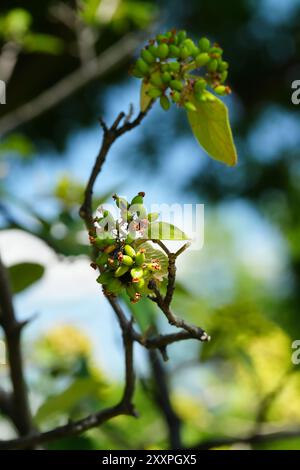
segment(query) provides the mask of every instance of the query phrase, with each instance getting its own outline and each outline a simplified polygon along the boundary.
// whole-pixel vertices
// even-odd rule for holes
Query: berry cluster
[[[155,213],[148,213],[143,203],[143,199],[146,194],[141,192],[131,200],[130,205],[125,199],[115,195],[113,197],[120,212],[120,217],[115,219],[109,211],[100,209],[100,216],[94,219],[97,236],[90,237],[91,242],[97,251],[98,255],[92,267],[99,268],[101,273],[96,281],[103,285],[103,290],[106,295],[118,295],[125,291],[133,303],[138,302],[143,294],[149,294],[148,284],[151,279],[161,280],[162,275],[160,259],[152,256],[154,251],[149,249],[149,243],[145,243],[143,235],[149,224],[158,218],[159,214]]]
[[[184,107],[189,111],[197,111],[191,99],[193,97],[200,102],[210,100],[210,95],[206,93],[207,86],[211,86],[215,93],[222,96],[230,93],[230,88],[224,84],[228,74],[228,63],[222,60],[223,50],[216,44],[211,45],[210,41],[205,37],[201,38],[197,44],[190,38],[188,38],[185,31],[172,30],[164,34],[157,35],[156,39],[152,39],[142,51],[131,71],[132,75],[143,80],[147,87],[147,95],[154,100],[159,98],[161,106],[164,110],[168,110],[172,102]]]

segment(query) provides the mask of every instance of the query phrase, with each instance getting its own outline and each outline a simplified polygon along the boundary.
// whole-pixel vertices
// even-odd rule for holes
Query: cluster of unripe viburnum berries
[[[152,100],[160,98],[160,104],[164,110],[168,110],[172,101],[188,111],[196,111],[194,100],[201,102],[211,99],[211,95],[206,93],[207,86],[211,87],[216,94],[223,96],[230,93],[230,88],[224,84],[228,74],[228,63],[222,59],[223,50],[216,44],[211,44],[208,38],[202,37],[197,44],[182,31],[172,30],[164,34],[159,34],[156,38],[151,40],[143,50],[131,70],[132,75],[142,79],[147,88],[146,93]]]
[[[97,252],[97,256],[92,266],[100,269],[101,274],[96,281],[103,285],[103,290],[106,295],[118,295],[125,291],[133,303],[138,302],[143,294],[151,293],[148,287],[150,279],[162,280],[162,269],[159,258],[153,257],[153,250],[150,244],[145,242],[146,233],[148,225],[159,217],[158,213],[148,213],[143,203],[144,193],[140,191],[129,204],[125,199],[115,195],[113,197],[119,210],[119,217],[115,218],[108,210],[100,209],[99,214],[94,221],[97,236],[90,236],[90,240]]]

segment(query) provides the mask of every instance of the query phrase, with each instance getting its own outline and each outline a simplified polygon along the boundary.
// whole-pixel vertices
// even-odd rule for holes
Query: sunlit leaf
[[[41,264],[35,263],[24,262],[10,266],[8,269],[11,283],[13,294],[19,293],[26,289],[41,279],[44,273],[45,269]]]
[[[164,222],[154,222],[149,224],[148,228],[146,232],[146,236],[150,239],[157,240],[188,240],[187,235],[181,230],[172,224]]]
[[[228,110],[225,104],[219,99],[207,91],[208,101],[199,102],[192,97],[190,99],[196,107],[198,111],[189,111],[187,112],[190,125],[196,138],[200,144],[212,158],[231,166],[235,165],[237,162],[237,154],[232,135],[229,119]]]

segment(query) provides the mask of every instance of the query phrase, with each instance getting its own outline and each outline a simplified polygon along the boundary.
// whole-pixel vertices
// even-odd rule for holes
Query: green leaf
[[[233,138],[229,121],[228,110],[224,103],[219,99],[207,91],[206,94],[209,99],[203,102],[199,102],[194,98],[190,96],[190,100],[196,107],[198,111],[189,111],[187,112],[190,125],[196,138],[200,144],[212,158],[231,166],[235,165],[237,162],[237,154],[233,139]]]
[[[154,222],[149,224],[146,233],[146,238],[154,240],[189,240],[185,233],[175,226],[171,224],[164,222]]]
[[[140,108],[143,113],[147,108],[152,100],[148,95],[147,92],[151,86],[151,84],[150,83],[146,83],[143,79],[141,86],[140,95]]]
[[[8,269],[9,274],[12,288],[13,294],[19,293],[26,289],[36,282],[41,279],[46,269],[41,265],[37,263],[31,263],[25,262],[10,266]]]

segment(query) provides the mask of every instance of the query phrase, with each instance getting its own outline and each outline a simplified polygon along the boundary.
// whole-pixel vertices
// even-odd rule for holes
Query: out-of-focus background
[[[140,82],[128,75],[128,67],[147,37],[174,27],[187,30],[195,39],[205,35],[222,46],[230,67],[229,82],[234,92],[225,101],[229,108],[239,159],[236,168],[228,168],[210,159],[197,145],[188,127],[185,114],[174,108],[166,114],[156,105],[142,125],[119,141],[113,148],[97,185],[98,202],[107,200],[115,190],[130,197],[142,190],[146,192],[148,203],[205,203],[205,243],[201,252],[186,253],[181,257],[178,272],[179,288],[175,297],[174,310],[183,317],[206,328],[213,338],[210,343],[202,345],[192,341],[175,344],[169,348],[170,359],[163,371],[170,393],[170,401],[176,429],[170,425],[155,389],[155,365],[146,351],[136,345],[136,364],[138,375],[136,402],[140,419],[121,417],[83,435],[50,444],[49,448],[86,449],[164,449],[179,441],[183,447],[193,447],[208,439],[300,428],[300,366],[292,362],[292,343],[300,337],[299,307],[300,297],[300,182],[299,143],[300,109],[291,103],[292,81],[300,78],[300,0],[230,0],[215,2],[208,0],[171,1],[91,0],[72,1],[2,0],[0,10],[0,79],[7,83],[6,104],[0,105],[0,250],[2,259],[9,268],[15,294],[14,303],[20,320],[38,314],[25,331],[23,341],[27,379],[35,422],[43,430],[116,402],[122,389],[123,353],[118,325],[89,266],[87,240],[77,213],[83,189],[101,141],[101,132],[97,119],[101,115],[109,122],[132,102],[138,111]],[[131,308],[146,329],[154,319],[163,331],[169,331],[165,321],[150,302],[144,301]],[[300,436],[257,444],[234,444],[232,448],[300,449]],[[10,423],[0,415],[0,435],[3,440],[15,435]],[[9,388],[6,366],[0,365],[1,386]]]

